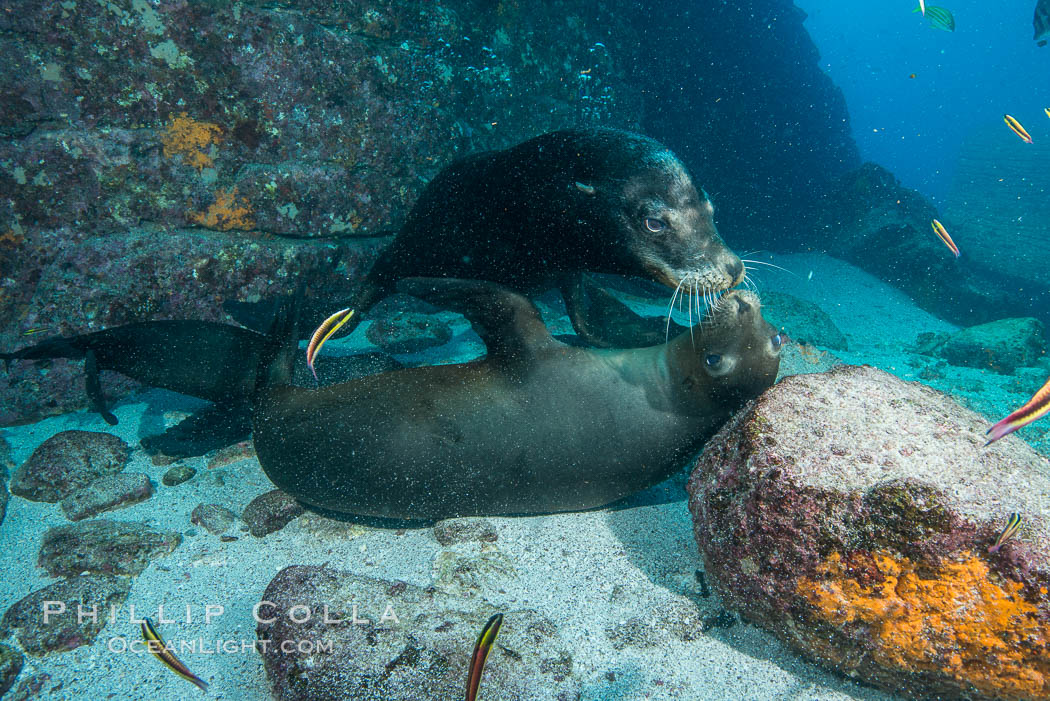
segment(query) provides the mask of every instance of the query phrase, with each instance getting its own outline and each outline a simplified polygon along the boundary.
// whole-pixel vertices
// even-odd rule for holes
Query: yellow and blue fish
[[[498,634],[503,618],[503,614],[496,614],[491,617],[483,628],[477,641],[470,665],[465,700],[470,701],[476,701],[478,691],[485,663]]]
[[[1021,525],[1022,519],[1019,513],[1014,512],[1010,514],[1006,527],[1001,531],[994,544],[988,548],[988,553],[995,553],[1001,548],[1003,544],[1013,537],[1018,531]]]
[[[338,311],[328,317],[313,333],[307,348],[306,355],[307,364],[315,379],[318,379],[314,364],[315,359],[322,346],[354,315],[354,310],[347,308]]]
[[[1018,135],[1021,139],[1027,143],[1032,144],[1033,142],[1032,138],[1029,134],[1019,122],[1009,114],[1004,114],[1004,121],[1012,131]]]
[[[207,692],[208,684],[190,671],[188,667],[175,656],[155,629],[149,618],[145,618],[141,623],[142,635],[147,644],[149,651],[178,676],[194,684],[203,691]]]
[[[984,445],[987,446],[1014,431],[1035,421],[1050,412],[1050,379],[1025,403],[1025,404],[992,426],[985,434],[991,436]]]

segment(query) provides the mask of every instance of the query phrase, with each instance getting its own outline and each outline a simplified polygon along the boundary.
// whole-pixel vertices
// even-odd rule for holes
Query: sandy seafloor
[[[103,630],[93,645],[42,658],[27,657],[20,679],[44,671],[52,676],[42,696],[53,699],[265,699],[271,696],[260,656],[253,652],[181,655],[189,667],[212,685],[204,695],[148,655],[110,652],[120,637],[138,639],[138,627],[130,623],[129,611],[155,617],[158,604],[177,622],[159,627],[168,641],[200,639],[212,649],[217,641],[253,641],[256,633],[251,610],[276,572],[289,564],[326,564],[356,573],[428,586],[434,582],[436,558],[442,550],[428,527],[403,531],[335,526],[310,513],[262,540],[232,529],[239,539],[226,543],[189,522],[190,512],[198,503],[219,503],[239,513],[252,498],[272,488],[254,458],[209,470],[201,457],[186,461],[199,470],[195,479],[174,488],[159,484],[167,466],[155,466],[137,445],[139,439],[173,423],[200,402],[153,389],[117,405],[118,426],[108,427],[95,413],[74,413],[0,431],[13,447],[13,459],[20,464],[42,440],[66,428],[113,432],[136,449],[126,470],[147,472],[156,485],[156,494],[145,502],[99,517],[138,521],[184,534],[183,543],[169,556],[155,561],[135,582],[121,616]],[[527,518],[489,518],[499,534],[494,548],[510,562],[513,571],[495,572],[480,593],[500,609],[535,608],[556,622],[573,655],[575,673],[583,682],[583,699],[884,699],[890,696],[835,676],[799,659],[767,634],[746,623],[713,629],[690,643],[664,636],[658,645],[614,648],[606,630],[632,618],[653,619],[672,602],[693,601],[706,617],[722,610],[716,595],[700,599],[695,572],[702,567],[679,477],[636,497],[629,508]],[[871,364],[913,381],[933,359],[908,353],[919,333],[952,331],[955,327],[917,308],[906,296],[850,265],[815,254],[768,257],[796,275],[763,269],[755,273],[759,291],[778,290],[818,304],[848,338],[850,351],[834,353],[845,362]],[[34,562],[45,529],[67,522],[59,507],[12,497],[0,533],[0,602],[4,610],[26,594],[53,582]],[[1000,418],[1027,399],[1046,379],[1045,369],[1026,369],[1013,376],[946,365],[931,384],[990,417]],[[330,354],[371,349],[360,326],[350,338],[333,344]],[[1047,452],[1046,431],[1038,423],[1019,434]],[[204,608],[209,604],[224,606],[224,613],[205,625]],[[476,555],[478,543],[450,546],[459,553]],[[478,344],[457,338],[472,355]],[[183,622],[189,605],[193,622]]]

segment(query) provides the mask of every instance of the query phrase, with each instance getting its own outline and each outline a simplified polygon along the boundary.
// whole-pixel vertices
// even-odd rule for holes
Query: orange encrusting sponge
[[[881,577],[869,578],[870,584],[863,584],[849,576],[847,567],[839,553],[834,552],[818,568],[816,578],[802,577],[796,582],[796,592],[814,607],[816,617],[834,626],[864,625],[872,639],[872,660],[883,666],[921,672],[940,672],[990,695],[1013,699],[1047,698],[1050,692],[1050,625],[1039,618],[1039,610],[1021,596],[1022,584],[991,573],[985,561],[971,552],[961,553],[961,562],[949,562],[931,570],[904,557],[896,558],[884,552],[871,555]]]

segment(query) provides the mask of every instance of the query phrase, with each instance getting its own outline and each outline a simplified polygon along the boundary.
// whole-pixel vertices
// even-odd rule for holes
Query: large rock
[[[848,350],[848,343],[845,336],[834,323],[829,315],[816,305],[788,294],[779,292],[767,291],[762,294],[763,315],[778,330],[786,331],[792,340],[798,343],[838,350]]]
[[[1000,318],[1007,309],[1013,314],[1035,316],[1050,324],[1050,289],[1022,277],[1014,269],[1007,273],[989,269],[970,256],[979,243],[971,243],[959,233],[956,220],[943,216],[917,192],[902,186],[889,171],[873,163],[867,163],[842,176],[824,192],[820,213],[813,224],[810,245],[851,263],[903,290],[923,309],[964,326],[983,323]],[[939,217],[960,249],[962,257],[956,258],[932,231],[931,221]]]
[[[94,516],[105,511],[132,505],[150,498],[154,492],[148,476],[142,473],[125,472],[102,477],[79,489],[61,501],[61,509],[71,521],[77,521]]]
[[[118,473],[125,468],[129,456],[129,447],[123,440],[111,434],[76,430],[62,431],[47,439],[38,447],[15,473],[10,483],[12,493],[34,501],[57,502],[102,476]]]
[[[259,611],[258,635],[266,671],[276,700],[351,699],[364,701],[452,699],[463,696],[470,660],[479,631],[495,610],[476,599],[461,599],[400,582],[377,580],[319,566],[292,566],[281,570],[266,589]],[[506,612],[498,641],[487,662],[482,689],[485,699],[579,699],[581,686],[572,673],[572,658],[554,623],[532,610]],[[369,623],[332,625],[331,620],[356,618]],[[282,644],[291,641],[313,641],[314,649]]]
[[[154,530],[144,523],[97,520],[52,528],[45,533],[38,557],[38,564],[52,576],[74,576],[83,573],[123,575],[139,575],[153,559],[169,554],[181,543],[181,534]]]
[[[946,339],[935,352],[953,365],[991,369],[1002,374],[1012,374],[1017,368],[1034,366],[1046,354],[1045,327],[1039,320],[1032,318],[1013,318],[999,320],[964,329]]]
[[[131,579],[106,575],[86,575],[67,578],[31,593],[14,604],[3,614],[2,625],[5,632],[15,634],[23,650],[31,655],[40,656],[69,650],[92,643],[109,619],[110,607],[121,607],[131,587]]]
[[[690,505],[707,575],[727,604],[804,655],[841,672],[902,694],[918,696],[1047,699],[1050,691],[1050,464],[1014,436],[983,448],[987,421],[938,392],[868,367],[842,366],[826,374],[793,376],[782,381],[732,419],[708,444],[689,482]],[[992,554],[989,549],[1013,510],[1024,516],[1020,535]]]
[[[259,538],[282,529],[290,522],[304,513],[304,507],[292,496],[278,489],[274,489],[255,498],[246,506],[242,514],[242,518],[252,535]]]
[[[2,437],[0,437],[0,526],[2,526],[6,512],[7,505],[10,498],[10,493],[8,487],[8,481],[10,474],[10,470],[14,468],[14,464],[10,456],[10,444]]]

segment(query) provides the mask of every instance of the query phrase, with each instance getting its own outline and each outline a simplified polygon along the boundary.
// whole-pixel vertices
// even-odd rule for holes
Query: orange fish
[[[1024,141],[1029,144],[1033,143],[1032,137],[1028,133],[1018,121],[1008,114],[1004,115],[1004,121],[1009,127],[1013,131]]]
[[[1050,380],[1048,380],[1025,404],[1000,421],[989,428],[986,434],[991,436],[985,446],[1040,418],[1050,412]]]
[[[314,377],[318,379],[314,364],[315,357],[325,342],[331,338],[354,314],[354,310],[347,308],[335,313],[328,317],[313,333],[306,352],[307,364]]]
[[[960,255],[960,251],[949,235],[945,228],[937,219],[933,219],[931,223],[932,229],[941,240],[954,254],[957,259]]]

